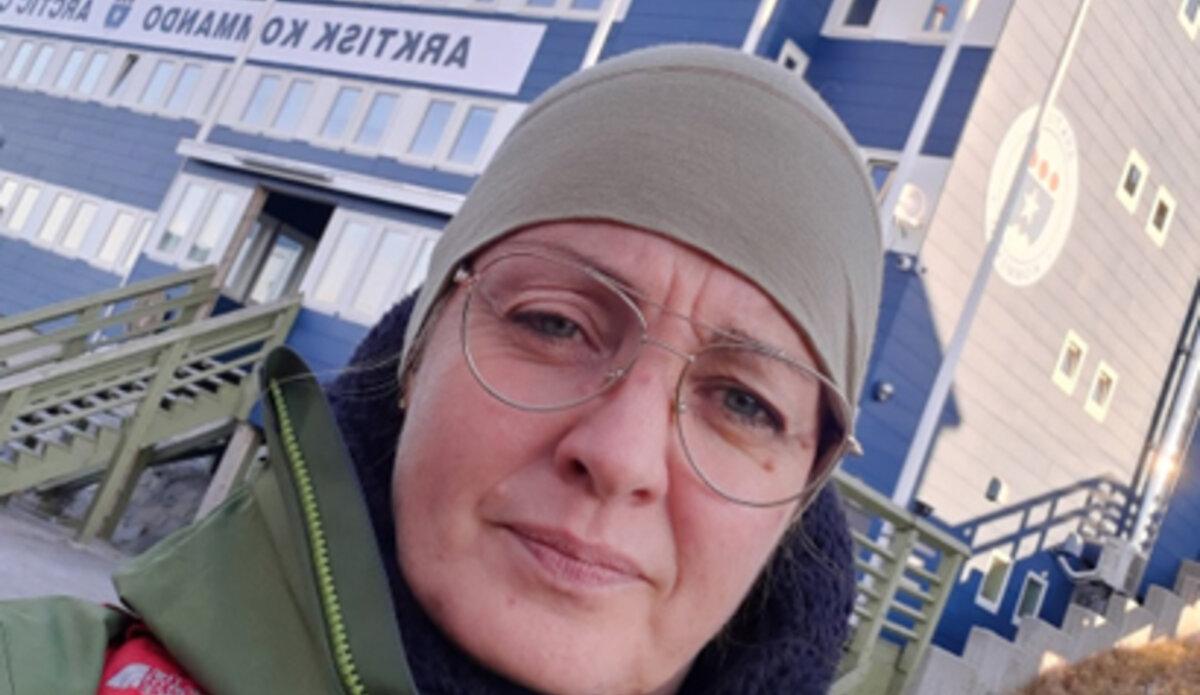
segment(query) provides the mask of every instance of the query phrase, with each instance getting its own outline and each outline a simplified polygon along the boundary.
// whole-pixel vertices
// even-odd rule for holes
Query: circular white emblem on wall
[[[1052,106],[1047,110],[1035,151],[1028,162],[1020,162],[1036,117],[1037,107],[1031,107],[1019,116],[1005,135],[992,168],[987,190],[985,213],[986,235],[990,241],[1001,212],[1017,166],[1025,166],[1026,172],[1013,213],[1007,225],[1003,241],[995,262],[996,271],[1013,286],[1031,286],[1045,275],[1057,259],[1069,235],[1078,196],[1078,164],[1076,140],[1069,122],[1063,114]]]

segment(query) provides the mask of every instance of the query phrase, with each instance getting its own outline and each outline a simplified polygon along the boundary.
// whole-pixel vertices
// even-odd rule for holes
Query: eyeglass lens
[[[645,322],[633,299],[606,278],[580,265],[534,253],[516,253],[494,260],[478,272],[464,305],[462,335],[465,355],[476,378],[495,397],[515,407],[530,410],[556,410],[577,405],[604,392],[626,374],[645,345]],[[717,492],[736,501],[757,505],[783,503],[804,494],[821,445],[823,409],[841,398],[833,387],[815,372],[751,343],[730,342],[730,338],[720,338],[697,352],[683,368],[677,387],[678,431],[693,469]]]

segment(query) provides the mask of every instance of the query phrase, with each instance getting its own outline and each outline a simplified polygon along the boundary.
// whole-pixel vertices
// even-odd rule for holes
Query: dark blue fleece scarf
[[[774,558],[729,627],[700,654],[681,690],[682,695],[819,695],[829,690],[848,630],[847,623],[854,595],[851,546],[846,522],[836,494],[830,485],[819,495]],[[534,695],[484,669],[447,640],[431,622],[409,591],[398,571],[389,493],[395,446],[404,419],[398,405],[397,358],[414,300],[412,296],[391,309],[358,346],[349,367],[330,387],[330,398],[360,477],[381,552],[391,578],[401,631],[416,682],[423,695]]]

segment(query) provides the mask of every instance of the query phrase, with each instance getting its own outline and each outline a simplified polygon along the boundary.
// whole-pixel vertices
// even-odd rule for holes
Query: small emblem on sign
[[[107,29],[119,29],[124,23],[128,17],[132,8],[133,0],[114,0],[114,2],[106,14],[104,24]]]

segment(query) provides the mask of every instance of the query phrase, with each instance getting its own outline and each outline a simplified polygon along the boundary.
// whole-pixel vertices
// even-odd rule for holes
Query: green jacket
[[[269,460],[262,473],[201,522],[179,532],[120,568],[114,580],[120,597],[209,695],[262,695],[266,693],[372,695],[415,695],[394,615],[387,581],[355,474],[319,385],[296,355],[283,348],[272,353],[262,371]],[[29,601],[0,602],[0,695],[95,695],[109,641],[119,637],[132,619],[126,613],[75,599],[49,598]]]

